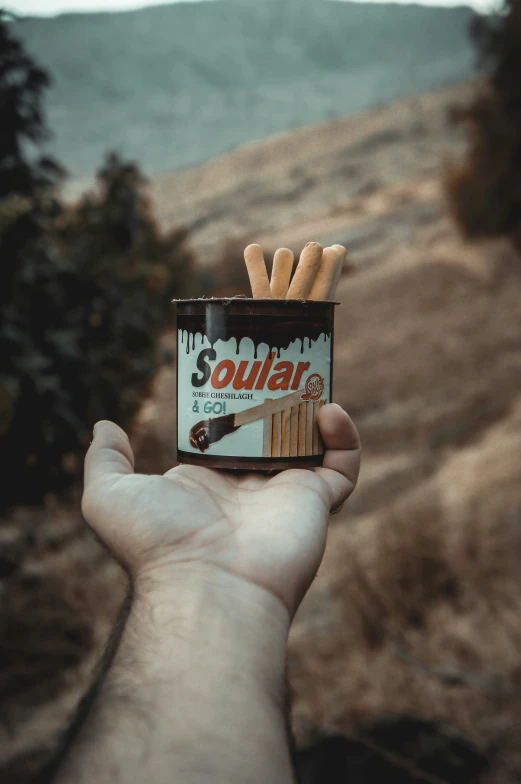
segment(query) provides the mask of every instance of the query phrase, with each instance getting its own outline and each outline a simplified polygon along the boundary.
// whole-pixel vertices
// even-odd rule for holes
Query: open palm
[[[354,424],[339,406],[329,404],[320,411],[319,425],[326,447],[323,467],[315,471],[303,470],[284,471],[270,478],[259,474],[240,475],[190,466],[178,466],[162,476],[136,475],[133,470],[133,456],[127,435],[111,422],[99,422],[86,461],[83,511],[88,523],[133,576],[148,572],[169,573],[176,569],[211,566],[257,584],[279,597],[293,614],[316,573],[324,552],[329,512],[343,503],[356,485],[360,460],[360,444]]]

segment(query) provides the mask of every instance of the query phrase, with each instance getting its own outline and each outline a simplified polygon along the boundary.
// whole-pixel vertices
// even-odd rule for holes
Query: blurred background
[[[241,249],[250,242],[261,242],[269,259],[279,245],[299,251],[308,240],[346,245],[349,262],[339,288],[335,349],[335,398],[355,417],[365,453],[359,488],[342,513],[332,519],[326,559],[291,628],[289,671],[298,764],[302,784],[354,783],[513,784],[521,778],[521,191],[521,0],[463,6],[304,0],[205,0],[154,5],[118,0],[11,0],[0,20],[0,781],[28,784],[48,759],[84,691],[125,594],[126,578],[86,530],[80,512],[82,458],[96,420],[110,417],[130,432],[141,472],[165,471],[173,465],[175,437],[175,346],[171,298],[247,292]]]

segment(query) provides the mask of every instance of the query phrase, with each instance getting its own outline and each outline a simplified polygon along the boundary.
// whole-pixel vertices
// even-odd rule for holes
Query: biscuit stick
[[[315,455],[319,454],[319,436],[318,419],[318,414],[320,409],[320,405],[319,401],[313,402],[313,424],[312,447],[312,454]]]
[[[288,291],[287,299],[306,299],[311,289],[321,261],[323,251],[322,246],[315,242],[306,243],[299,260],[298,266]]]
[[[306,455],[313,455],[313,438],[314,406],[312,401],[308,401],[305,405],[306,405]]]
[[[306,456],[306,444],[307,422],[307,414],[306,403],[299,403],[298,426],[298,456]]]
[[[274,413],[272,418],[273,422],[272,429],[272,446],[271,457],[281,457],[281,447],[282,431],[281,427],[282,417],[281,411]]]
[[[334,300],[336,294],[336,290],[342,274],[346,258],[347,251],[345,247],[337,244],[332,246],[334,248],[338,251],[339,256],[337,262],[335,273],[335,275],[332,281],[331,287],[328,298],[330,300]]]
[[[265,407],[265,415],[263,421],[263,456],[271,458],[272,446],[273,420],[273,416],[271,416],[269,412],[272,399],[267,398],[264,403]]]
[[[291,407],[290,418],[290,456],[298,456],[298,418],[299,406],[295,405]]]
[[[282,433],[281,446],[281,456],[286,457],[290,455],[290,442],[291,424],[290,426],[291,418],[291,409],[286,409],[282,411],[281,426]]]
[[[336,274],[337,268],[337,262],[339,258],[339,252],[336,247],[328,247],[324,249],[321,262],[310,292],[308,298],[311,300],[328,300]]]
[[[244,252],[244,257],[251,286],[253,298],[272,298],[262,247],[257,244],[252,244],[247,247]]]
[[[273,298],[286,298],[288,291],[289,283],[293,266],[294,256],[293,252],[286,248],[281,248],[276,251],[273,262],[273,266],[271,280],[271,294]]]

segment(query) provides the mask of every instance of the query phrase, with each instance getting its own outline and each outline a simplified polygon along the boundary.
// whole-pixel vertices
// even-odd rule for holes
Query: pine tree
[[[22,44],[13,34],[11,28],[12,16],[0,9],[0,203],[4,198],[34,196],[35,191],[56,185],[64,172],[54,159],[40,155],[31,161],[28,153],[37,149],[48,137],[49,133],[45,123],[43,108],[43,94],[50,84],[50,77],[25,51]]]
[[[158,339],[172,317],[171,298],[184,295],[191,283],[192,257],[185,245],[186,231],[160,232],[146,195],[146,181],[137,166],[110,154],[98,175],[98,187],[72,207],[62,205],[57,190],[62,171],[56,162],[37,154],[47,135],[43,106],[43,95],[50,82],[48,76],[26,53],[21,43],[14,38],[6,13],[0,16],[0,293],[0,462],[2,469],[0,504],[39,501],[46,492],[68,484],[81,464],[79,458],[89,442],[94,421],[104,418],[113,419],[128,428],[150,388],[160,360]]]

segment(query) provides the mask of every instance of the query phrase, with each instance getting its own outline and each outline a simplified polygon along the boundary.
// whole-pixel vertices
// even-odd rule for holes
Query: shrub
[[[446,187],[452,211],[464,235],[470,240],[505,235],[509,236],[517,247],[521,247],[521,79],[521,0],[505,0],[503,12],[494,16],[476,18],[472,32],[478,49],[480,69],[484,77],[469,106],[454,108],[452,115],[454,121],[464,124],[468,131],[469,149],[466,160],[460,166],[455,166],[446,173]]]
[[[10,32],[11,15],[0,8],[0,115],[2,119],[0,126],[0,202],[13,196],[30,196],[57,183],[64,174],[64,170],[52,157],[36,154],[39,146],[49,135],[44,119],[43,92],[50,84],[49,75],[24,51],[22,43]]]

